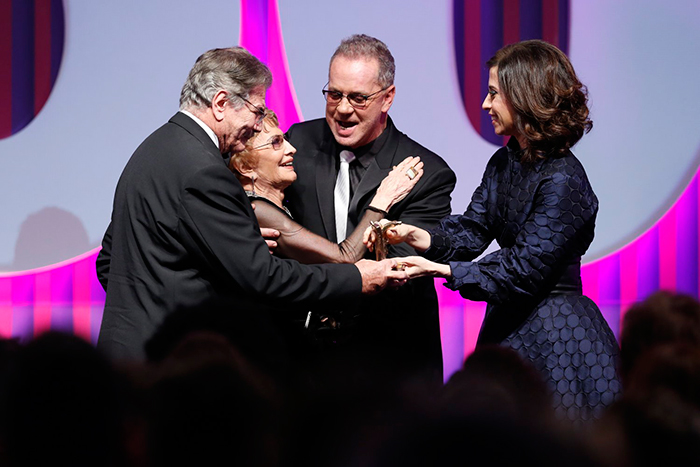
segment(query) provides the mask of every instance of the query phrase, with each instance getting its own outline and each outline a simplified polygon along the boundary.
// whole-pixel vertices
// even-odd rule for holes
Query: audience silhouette
[[[434,465],[455,461],[484,466],[515,464],[625,467],[700,464],[700,301],[682,294],[659,292],[628,309],[622,324],[620,367],[625,392],[601,419],[579,428],[554,417],[550,392],[538,371],[515,351],[501,346],[479,346],[444,386],[435,389],[420,378],[396,377],[382,360],[372,364],[369,355],[359,359],[333,357],[331,366],[322,356],[301,362],[284,357],[283,347],[268,355],[258,355],[250,339],[240,344],[239,322],[217,308],[181,311],[172,315],[146,345],[147,361],[111,363],[90,344],[75,336],[51,331],[28,342],[0,339],[0,464],[13,467],[56,464],[153,467],[185,465],[333,466]]]

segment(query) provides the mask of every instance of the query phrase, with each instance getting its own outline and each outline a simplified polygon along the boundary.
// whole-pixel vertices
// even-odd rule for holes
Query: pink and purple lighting
[[[659,221],[636,239],[617,251],[583,266],[582,275],[585,293],[598,304],[617,336],[625,312],[631,305],[659,289],[682,292],[697,297],[700,289],[698,267],[700,261],[698,199],[700,192],[697,172],[676,202]],[[63,262],[33,270],[0,274],[0,336],[29,339],[48,328],[72,332],[94,343],[97,339],[104,303],[104,293],[94,271],[97,249]],[[57,0],[24,2],[0,0],[0,63],[12,63],[12,67],[0,66],[0,138],[11,135],[33,118],[46,100],[56,79],[63,48],[63,30],[54,27],[59,18],[62,26],[62,2]],[[240,44],[250,50],[270,67],[275,79],[266,103],[278,113],[283,129],[303,119],[287,61],[278,8],[277,0],[241,0]],[[473,350],[484,314],[485,304],[465,300],[442,286],[442,280],[436,280],[440,307],[440,315],[446,378],[461,366],[464,358]],[[523,18],[523,2],[516,0],[504,0],[504,9],[498,18],[502,25],[500,36],[493,40],[499,43],[525,38],[528,21],[540,24],[544,38],[556,37],[564,49],[568,43],[568,1],[541,0],[540,17]],[[463,46],[461,52],[463,70],[459,78],[463,85],[463,100],[469,119],[478,131],[482,112],[472,101],[480,103],[483,93],[481,89],[482,50]],[[30,29],[40,34],[31,36],[34,46],[13,46],[18,29],[13,19],[21,5],[30,4],[35,12]],[[23,69],[32,76],[32,87],[12,85],[17,83],[15,62],[18,56],[24,56]],[[475,15],[463,15],[465,34],[474,34],[480,41],[481,23]],[[487,1],[467,0],[463,7],[483,9]],[[18,102],[24,102],[21,110],[14,110]],[[56,8],[60,8],[61,16],[57,16]],[[486,128],[492,133],[490,123]]]

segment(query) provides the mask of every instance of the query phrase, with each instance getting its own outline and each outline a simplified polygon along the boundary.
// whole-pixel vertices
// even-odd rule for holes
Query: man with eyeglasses
[[[392,208],[384,217],[428,228],[435,226],[441,218],[451,213],[450,196],[456,182],[455,174],[440,157],[409,138],[395,127],[388,113],[396,93],[394,82],[395,65],[393,57],[384,43],[375,38],[364,35],[354,35],[342,41],[330,61],[328,83],[322,92],[326,100],[326,119],[318,119],[294,125],[288,130],[287,138],[297,149],[294,165],[298,178],[285,193],[293,217],[308,229],[331,240],[340,242],[346,232],[352,232],[368,206],[381,180],[407,156],[419,156],[424,164],[424,175],[408,196]],[[420,376],[442,384],[442,359],[437,298],[432,278],[423,278],[411,281],[397,290],[386,290],[374,297],[366,297],[359,308],[345,307],[341,314],[341,319],[351,320],[356,332],[345,353],[357,352],[359,358],[381,362],[387,371],[394,371],[397,376]],[[416,254],[411,248],[403,244],[390,247],[389,257],[396,257]],[[342,191],[346,176],[349,182],[349,197],[347,202]],[[414,176],[410,168],[405,176]]]
[[[309,266],[272,256],[258,226],[256,217],[241,185],[227,166],[228,154],[243,151],[247,141],[260,129],[265,112],[265,93],[272,80],[269,69],[242,47],[209,50],[197,59],[181,91],[179,112],[152,134],[138,147],[125,167],[116,189],[111,222],[104,237],[97,263],[98,277],[106,291],[105,309],[97,346],[114,359],[140,359],[144,357],[144,345],[168,316],[180,310],[196,310],[203,313],[221,309],[235,321],[235,344],[242,353],[262,365],[272,365],[282,357],[274,349],[278,343],[265,307],[283,304],[287,308],[317,304],[328,306],[342,302],[358,300],[362,293],[374,293],[386,285],[388,280],[403,281],[406,273],[392,270],[397,261],[373,262],[364,260],[356,264]]]

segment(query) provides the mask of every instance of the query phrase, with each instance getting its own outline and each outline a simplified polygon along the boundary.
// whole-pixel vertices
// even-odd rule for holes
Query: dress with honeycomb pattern
[[[431,233],[431,247],[424,253],[428,259],[451,264],[452,277],[445,285],[468,299],[488,302],[486,314],[477,345],[497,343],[513,348],[543,373],[552,393],[557,416],[578,423],[599,418],[605,408],[617,398],[621,390],[616,371],[618,343],[596,304],[582,294],[580,274],[580,259],[593,240],[598,201],[590,185],[582,165],[570,151],[558,156],[531,163],[520,162],[520,149],[514,137],[507,145],[496,152],[487,165],[483,178],[464,214],[448,216]],[[477,261],[471,261],[481,254],[495,238],[501,248]]]

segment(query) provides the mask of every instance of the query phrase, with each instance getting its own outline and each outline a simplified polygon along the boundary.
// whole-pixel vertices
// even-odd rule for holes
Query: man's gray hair
[[[209,106],[216,93],[223,89],[228,92],[231,103],[238,109],[245,102],[237,96],[248,98],[250,91],[257,87],[262,86],[266,89],[270,87],[272,80],[272,75],[268,68],[243,47],[232,47],[209,50],[200,56],[191,70],[181,92],[180,101],[180,110],[205,107]]]
[[[367,59],[377,59],[379,67],[377,80],[382,88],[386,88],[390,86],[394,83],[395,69],[395,62],[393,57],[386,45],[381,41],[373,37],[362,34],[356,34],[342,40],[340,44],[334,53],[330,61],[331,64],[336,57],[341,56],[352,59],[364,58]]]

